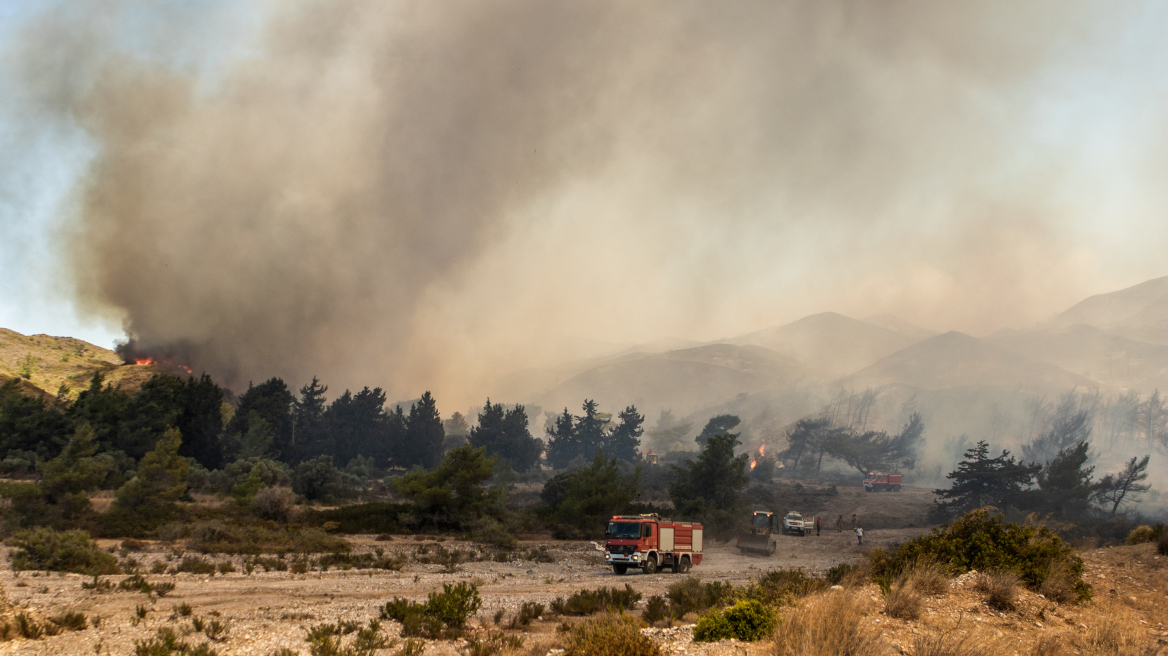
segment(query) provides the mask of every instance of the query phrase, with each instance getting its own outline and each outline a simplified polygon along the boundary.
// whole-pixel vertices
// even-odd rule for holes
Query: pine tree
[[[1150,459],[1150,455],[1146,455],[1141,459],[1132,457],[1123,470],[1116,474],[1107,474],[1098,484],[1096,498],[1108,511],[1110,516],[1114,516],[1125,502],[1138,501],[1138,495],[1151,489],[1151,485],[1140,483],[1148,478],[1147,470]]]
[[[640,438],[644,431],[642,426],[646,417],[639,414],[635,406],[629,406],[617,415],[620,421],[616,427],[609,431],[604,440],[603,447],[604,452],[619,459],[632,463],[641,461],[640,446]]]
[[[532,437],[528,429],[528,420],[524,406],[518,405],[508,411],[500,404],[491,404],[489,397],[478,417],[478,425],[470,430],[467,443],[476,448],[485,448],[487,454],[506,462],[516,471],[527,471],[538,465],[539,457],[543,450],[542,442]]]
[[[1079,442],[1076,446],[1059,452],[1037,476],[1037,482],[1043,493],[1042,498],[1047,510],[1058,516],[1070,518],[1080,517],[1086,514],[1089,508],[1089,501],[1099,487],[1091,481],[1095,467],[1084,467],[1089,458],[1087,442]]]
[[[546,429],[548,437],[547,448],[547,460],[554,469],[565,469],[570,461],[581,451],[579,446],[575,429],[575,420],[566,407],[562,414],[555,419],[553,427]]]
[[[934,493],[944,501],[935,501],[934,517],[946,518],[987,506],[992,506],[1002,509],[1008,506],[1022,507],[1028,504],[1024,490],[1042,469],[1041,465],[1019,463],[1006,449],[996,458],[988,458],[989,449],[987,441],[980,441],[966,452],[964,461],[959,464],[957,469],[946,476],[954,482],[948,490],[935,490]]]
[[[675,478],[669,489],[670,497],[680,517],[684,519],[699,519],[711,526],[714,532],[727,533],[743,514],[744,499],[742,493],[750,480],[746,470],[749,459],[747,453],[735,457],[734,450],[740,443],[734,434],[712,436],[706,443],[697,460],[687,460],[684,466],[672,466]]]
[[[407,467],[420,466],[427,469],[435,468],[443,458],[445,433],[440,415],[436,406],[436,402],[430,392],[426,391],[416,403],[412,404],[406,421],[405,439],[402,447],[403,459],[396,464]]]
[[[173,428],[166,431],[153,450],[147,453],[139,463],[135,477],[116,491],[116,506],[127,509],[135,509],[145,506],[167,506],[178,500],[187,491],[187,479],[189,472],[189,462],[179,454],[181,443],[181,433]]]

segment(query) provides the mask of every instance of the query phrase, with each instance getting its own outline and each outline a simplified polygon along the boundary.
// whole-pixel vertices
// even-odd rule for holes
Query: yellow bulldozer
[[[776,533],[780,532],[781,527],[776,527],[776,522],[781,520],[773,512],[765,511],[755,511],[753,515],[750,528],[747,532],[740,535],[737,542],[738,549],[743,553],[755,553],[770,556],[777,550]]]

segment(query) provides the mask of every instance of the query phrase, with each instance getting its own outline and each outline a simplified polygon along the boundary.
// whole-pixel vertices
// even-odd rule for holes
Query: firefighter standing
[[[853,530],[859,528],[858,519],[856,513],[853,513],[852,518],[852,522]]]
[[[820,517],[818,516],[817,515],[815,524],[816,530],[816,535],[819,536],[820,534],[820,530],[821,526],[820,521]]]

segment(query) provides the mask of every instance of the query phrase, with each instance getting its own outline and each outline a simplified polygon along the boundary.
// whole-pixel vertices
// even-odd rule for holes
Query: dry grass
[[[984,594],[985,602],[993,608],[1002,611],[1014,609],[1019,586],[1019,576],[1013,571],[999,571],[980,574],[977,581],[976,589]]]
[[[901,580],[898,584],[890,589],[884,597],[885,605],[885,612],[891,617],[904,620],[914,620],[919,619],[923,604],[921,597],[905,580]]]
[[[1031,649],[1028,656],[1062,656],[1073,651],[1067,645],[1060,636],[1043,636]]]
[[[840,583],[844,588],[855,588],[864,586],[870,584],[872,580],[872,568],[870,562],[866,559],[861,559],[843,578]]]
[[[949,593],[949,578],[944,570],[934,562],[926,561],[920,561],[913,566],[908,575],[908,584],[916,592],[923,595],[932,596],[943,595]]]
[[[933,630],[923,631],[913,637],[913,656],[978,656],[985,652],[983,644],[971,638],[971,634],[952,630]]]
[[[874,656],[885,652],[877,631],[862,624],[862,619],[865,614],[863,602],[857,597],[845,592],[832,592],[817,598],[809,599],[807,603],[786,613],[775,632],[774,656]]]
[[[1064,561],[1058,561],[1052,565],[1050,574],[1040,587],[1039,592],[1047,599],[1061,604],[1070,603],[1078,600],[1078,595],[1074,587],[1074,577]]]
[[[1087,633],[1085,647],[1088,653],[1104,656],[1116,656],[1142,653],[1144,646],[1143,631],[1135,619],[1128,613],[1112,608],[1100,614]]]

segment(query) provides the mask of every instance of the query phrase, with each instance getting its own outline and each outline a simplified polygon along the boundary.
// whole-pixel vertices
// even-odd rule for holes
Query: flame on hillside
[[[765,455],[765,448],[766,446],[764,442],[759,448],[757,454],[752,460],[750,464],[750,469],[754,470],[758,463]]]
[[[146,353],[132,340],[123,344],[119,344],[116,349],[126,365],[135,366],[140,366],[159,365],[178,368],[193,376],[193,370],[187,366],[178,363],[173,360],[160,357]]]

